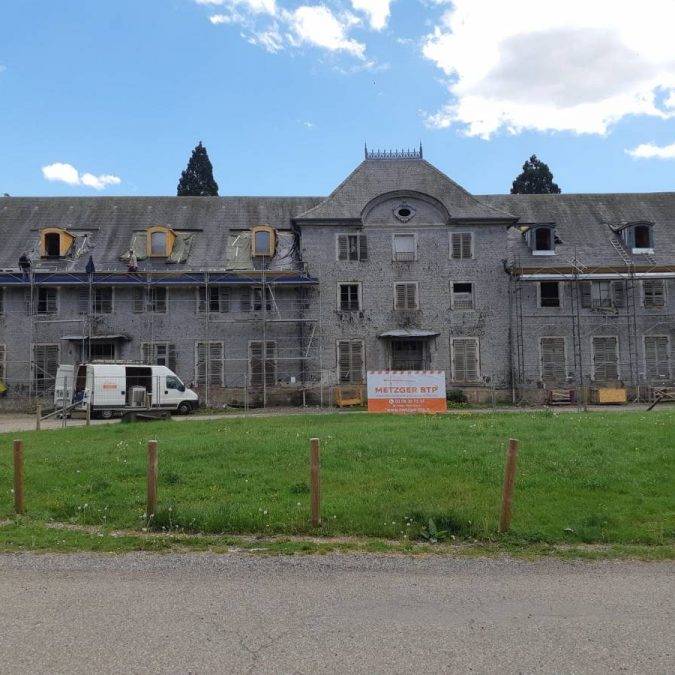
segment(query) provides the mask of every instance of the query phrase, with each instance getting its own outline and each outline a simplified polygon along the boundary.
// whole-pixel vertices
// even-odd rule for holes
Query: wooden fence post
[[[40,431],[41,429],[42,406],[40,402],[38,402],[36,405],[36,431]]]
[[[90,426],[91,422],[91,404],[88,400],[86,408],[86,426]]]
[[[24,477],[23,444],[22,440],[16,439],[13,443],[14,484],[14,494],[15,510],[16,514],[23,514],[25,510],[24,499]]]
[[[499,528],[500,533],[505,533],[510,529],[512,510],[512,502],[518,450],[518,441],[510,438],[508,446],[504,477],[501,512]]]
[[[157,450],[157,440],[150,440],[147,445],[148,453],[147,484],[147,506],[146,511],[148,520],[156,514],[157,498],[158,461]]]
[[[320,458],[319,454],[320,448],[320,442],[318,438],[312,438],[310,441],[310,462],[311,484],[311,523],[312,527],[317,527],[321,524],[320,507]]]

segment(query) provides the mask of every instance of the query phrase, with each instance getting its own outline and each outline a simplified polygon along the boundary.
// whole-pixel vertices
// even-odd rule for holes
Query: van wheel
[[[108,420],[112,419],[113,415],[113,411],[111,410],[105,410],[101,411],[100,416],[103,419]]]
[[[181,415],[189,415],[192,411],[192,406],[189,402],[185,401],[184,401],[179,404],[177,408],[177,412]]]

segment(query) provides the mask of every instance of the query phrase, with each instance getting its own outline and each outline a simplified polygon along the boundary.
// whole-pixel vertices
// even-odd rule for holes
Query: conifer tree
[[[206,149],[200,141],[193,151],[188,163],[187,168],[181,174],[177,190],[177,196],[218,196],[218,185],[213,176],[213,168]]]
[[[511,194],[557,194],[561,192],[560,188],[553,180],[553,176],[547,164],[539,160],[536,155],[532,155],[529,160],[524,163],[522,173],[516,177],[512,185]]]

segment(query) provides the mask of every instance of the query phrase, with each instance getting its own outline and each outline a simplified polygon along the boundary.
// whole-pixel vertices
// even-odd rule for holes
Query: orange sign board
[[[447,411],[447,407],[444,371],[368,371],[367,378],[368,408],[369,412],[395,412],[404,413],[415,412],[430,413]]]

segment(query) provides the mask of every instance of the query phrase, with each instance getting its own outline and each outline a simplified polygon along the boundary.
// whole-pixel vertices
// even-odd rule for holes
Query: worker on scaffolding
[[[129,249],[125,257],[126,257],[128,270],[129,273],[136,273],[138,270],[138,262],[136,254],[134,253],[133,249]]]
[[[31,262],[28,256],[27,252],[23,252],[19,259],[19,265],[22,275],[24,281],[30,281],[31,266]]]

